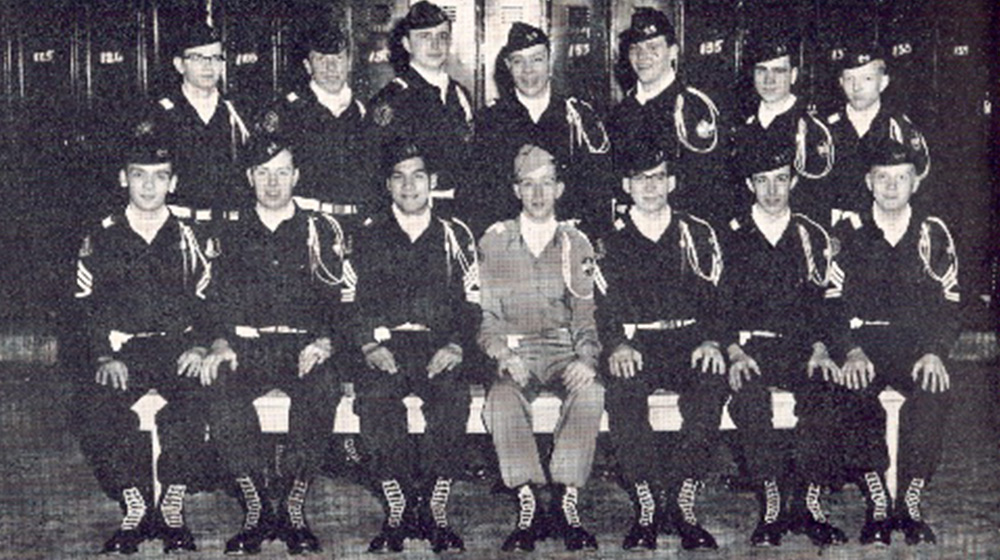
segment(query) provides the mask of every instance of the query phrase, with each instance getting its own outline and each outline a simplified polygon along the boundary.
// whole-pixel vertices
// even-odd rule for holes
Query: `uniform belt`
[[[739,344],[741,346],[747,343],[753,338],[780,338],[784,335],[773,331],[761,330],[743,330],[738,332]]]
[[[432,330],[425,325],[407,322],[390,328],[390,327],[381,326],[374,329],[373,333],[373,337],[376,342],[381,343],[391,339],[392,335],[392,332],[429,332]]]
[[[630,340],[634,337],[636,331],[641,330],[657,331],[676,330],[693,325],[698,321],[692,318],[690,319],[681,319],[661,320],[645,323],[623,323],[622,325],[626,338]]]
[[[450,200],[455,198],[455,189],[439,190],[430,190],[430,197],[433,199],[446,199]]]
[[[507,348],[514,349],[521,347],[521,342],[526,339],[530,341],[550,341],[554,340],[563,342],[571,340],[572,334],[568,328],[557,328],[553,329],[547,329],[541,332],[528,334],[506,334]]]
[[[849,327],[853,330],[868,326],[887,326],[891,325],[891,321],[879,320],[868,320],[855,317],[849,320]]]
[[[308,334],[308,330],[283,325],[273,326],[255,327],[240,325],[235,326],[235,335],[241,338],[259,338],[261,334]]]
[[[152,332],[128,333],[113,329],[109,331],[108,338],[112,351],[116,352],[120,351],[123,346],[131,340],[135,338],[149,338],[162,336],[166,336],[168,334],[162,331]]]
[[[351,204],[338,204],[330,202],[326,202],[315,198],[301,197],[297,196],[293,198],[298,206],[306,210],[317,211],[329,214],[338,215],[354,215],[359,213],[359,209],[357,205]]]
[[[212,209],[196,208],[178,205],[168,205],[168,207],[174,216],[184,219],[192,219],[196,221],[212,221],[216,214]],[[225,212],[221,212],[220,215],[229,215]]]

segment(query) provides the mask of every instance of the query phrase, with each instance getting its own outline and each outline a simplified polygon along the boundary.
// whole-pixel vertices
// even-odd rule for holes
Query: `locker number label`
[[[50,63],[54,61],[55,57],[55,50],[53,49],[42,51],[37,51],[32,53],[32,61],[38,63]]]
[[[124,62],[124,55],[119,51],[101,51],[98,56],[99,63],[103,65],[120,64]]]
[[[913,50],[912,44],[907,42],[897,44],[892,47],[892,57],[897,58],[912,54]]]
[[[718,54],[723,51],[724,39],[719,39],[717,40],[702,42],[699,46],[699,54],[703,56],[708,56]]]

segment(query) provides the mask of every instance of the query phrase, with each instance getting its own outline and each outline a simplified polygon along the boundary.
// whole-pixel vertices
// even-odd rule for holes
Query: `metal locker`
[[[118,2],[111,0],[94,0],[85,10],[85,38],[82,56],[83,88],[88,105],[109,106],[144,95],[148,86],[146,67],[148,18],[139,2]]]
[[[349,29],[354,53],[352,84],[356,95],[363,100],[369,99],[395,76],[390,61],[390,35],[394,24],[405,15],[409,5],[406,0],[354,0],[350,5],[350,25],[344,27]]]
[[[894,0],[886,4],[881,18],[879,38],[886,51],[890,84],[885,93],[885,100],[902,109],[924,129],[931,130],[934,121],[935,97],[933,76],[934,72],[934,25],[935,16],[932,3],[928,0]]]
[[[606,22],[608,21],[610,5],[606,0],[552,0],[550,5],[552,50],[554,67],[553,82],[556,89],[587,99],[600,109],[607,108],[610,102],[608,42]]]
[[[285,74],[290,5],[281,1],[263,2],[255,0],[229,0],[213,13],[216,26],[220,30],[227,58],[226,62],[225,85],[227,92],[236,97],[265,100],[274,96],[280,89],[279,78]]]

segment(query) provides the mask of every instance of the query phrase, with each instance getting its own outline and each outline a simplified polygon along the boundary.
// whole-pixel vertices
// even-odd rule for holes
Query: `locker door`
[[[558,90],[582,97],[595,103],[599,109],[608,106],[610,95],[607,84],[610,77],[608,71],[607,39],[605,23],[608,18],[609,2],[597,0],[551,0],[551,36],[554,59],[554,85]]]
[[[902,108],[924,129],[930,129],[933,123],[935,106],[934,95],[934,35],[933,24],[935,17],[932,3],[926,0],[895,0],[887,4],[880,27],[880,39],[887,50],[887,60],[891,83],[885,94],[886,101]]]
[[[222,11],[215,13],[215,19],[222,19],[221,30],[227,56],[226,81],[226,91],[237,98],[266,100],[272,97],[279,89],[278,77],[284,75],[287,31],[290,10],[288,5],[281,1],[262,3],[249,0],[232,0],[224,5]]]
[[[684,48],[682,52],[682,74],[689,84],[707,93],[720,107],[727,108],[732,107],[731,97],[732,87],[736,75],[737,3],[732,0],[711,0],[689,1],[684,4],[683,15],[683,28]]]
[[[147,20],[138,2],[115,2],[111,0],[96,0],[86,9],[86,42],[83,57],[83,79],[86,98],[89,102],[114,103],[145,94],[146,80],[144,57],[146,52],[143,33]]]
[[[545,0],[485,0],[484,12],[483,41],[481,47],[484,70],[484,98],[486,106],[492,104],[498,96],[494,75],[496,68],[498,53],[506,42],[509,29],[514,22],[519,21],[538,27],[550,35],[550,40],[553,44],[553,55],[556,48],[546,13]],[[559,72],[558,63],[553,70]]]
[[[390,61],[390,36],[394,23],[404,16],[408,8],[407,0],[354,0],[352,6],[350,31],[355,52],[355,63],[353,67],[353,77],[356,95],[363,100],[369,99],[395,76]]]

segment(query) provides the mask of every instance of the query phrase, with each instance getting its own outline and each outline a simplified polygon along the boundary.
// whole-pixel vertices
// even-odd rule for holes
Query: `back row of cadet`
[[[579,518],[578,493],[589,477],[602,410],[608,410],[618,463],[637,514],[622,546],[655,548],[660,529],[676,529],[684,549],[716,547],[694,513],[695,498],[714,456],[719,419],[726,396],[760,497],[760,520],[750,539],[754,545],[778,545],[786,532],[804,533],[818,546],[845,542],[846,534],[829,523],[819,501],[824,486],[856,480],[869,503],[860,541],[888,543],[896,529],[912,544],[935,540],[920,511],[921,492],[939,463],[950,379],[943,361],[956,332],[958,258],[945,223],[913,209],[910,202],[929,166],[926,146],[904,117],[887,116],[877,100],[888,79],[878,55],[862,54],[841,76],[849,102],[842,117],[821,126],[788,91],[796,76],[785,43],[768,43],[753,71],[761,109],[747,121],[736,161],[748,195],[721,234],[706,220],[672,203],[684,197],[686,160],[718,143],[716,116],[707,97],[675,82],[677,43],[665,15],[639,8],[621,39],[638,81],[605,130],[587,104],[549,93],[549,44],[541,30],[515,23],[502,56],[515,90],[484,114],[476,142],[490,138],[489,179],[497,191],[478,203],[503,216],[478,240],[446,203],[473,143],[468,95],[443,72],[451,24],[438,7],[420,1],[399,25],[400,44],[411,57],[408,68],[375,99],[370,138],[364,131],[368,112],[349,93],[344,41],[335,31],[318,36],[307,55],[311,94],[290,97],[249,129],[229,102],[213,113],[222,46],[203,27],[175,60],[187,104],[161,101],[162,110],[122,134],[121,182],[130,195],[127,206],[104,219],[82,244],[76,277],[94,375],[78,396],[82,446],[107,493],[122,503],[124,518],[104,550],[132,554],[145,539],[161,538],[165,551],[196,548],[183,516],[183,498],[202,467],[206,423],[246,514],[239,531],[226,544],[227,553],[256,553],[267,539],[281,538],[293,554],[321,549],[303,514],[309,484],[319,471],[343,379],[354,381],[370,475],[386,509],[386,521],[369,550],[401,551],[406,538],[428,538],[436,552],[465,548],[445,512],[453,480],[462,471],[469,377],[478,347],[494,365],[484,411],[504,482],[517,498],[519,514],[503,550],[533,550],[536,540],[557,535],[571,551],[598,546]],[[220,186],[207,137],[228,120],[230,149],[253,189],[253,202],[233,209],[203,196],[192,176]],[[833,237],[814,219],[790,209],[816,200],[796,195],[817,175],[835,176],[845,151],[871,204],[849,189],[835,190],[838,218]],[[276,472],[269,467],[252,400],[275,386],[291,396],[290,443]],[[159,415],[163,495],[154,503],[142,442],[129,406],[152,387],[169,401]],[[890,384],[908,396],[901,413],[900,494],[893,503],[882,476],[888,464],[879,391]],[[664,450],[653,440],[645,398],[660,386],[677,392],[684,421],[679,447]],[[796,393],[795,476],[786,477],[772,428],[769,385]],[[529,403],[542,389],[555,391],[565,399],[548,466],[542,466],[531,429]],[[427,426],[421,453],[407,437],[404,395],[420,395]],[[374,190],[357,199],[339,175],[377,173],[389,197]],[[601,172],[616,173],[621,185],[601,195],[584,191]],[[597,251],[575,224],[554,219],[562,211],[577,212],[598,242]],[[813,150],[803,140],[811,129],[832,133]],[[199,132],[176,144],[185,117]],[[165,205],[185,187],[191,207]],[[812,151],[827,158],[820,173],[810,168]],[[191,91],[210,82],[212,94],[200,100]],[[607,210],[609,225],[602,228],[595,199]],[[602,168],[611,149],[615,167]]]

